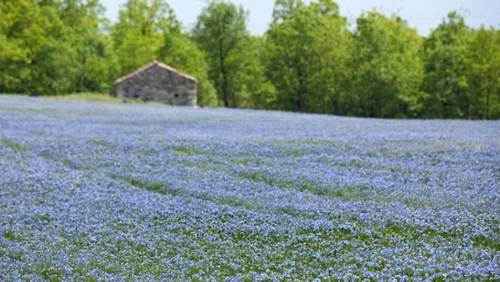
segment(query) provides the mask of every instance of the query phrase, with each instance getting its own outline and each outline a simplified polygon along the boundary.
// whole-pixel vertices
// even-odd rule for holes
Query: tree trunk
[[[490,96],[491,90],[490,92],[488,88],[486,95],[486,113],[485,115],[486,119],[490,119]],[[490,85],[492,85],[491,83]]]
[[[296,104],[297,109],[299,112],[303,111],[304,103],[303,98],[304,100],[305,88],[305,82],[304,75],[301,68],[297,68],[297,72],[299,84],[297,91]]]
[[[228,85],[227,74],[226,70],[225,65],[224,65],[221,70],[222,78],[222,86],[224,105],[225,107],[229,107],[230,106],[229,101],[229,92]]]
[[[219,41],[219,61],[222,81],[221,88],[223,99],[224,105],[225,107],[229,107],[229,93],[227,76],[227,72],[225,63],[224,44],[224,40],[222,36],[221,37]]]

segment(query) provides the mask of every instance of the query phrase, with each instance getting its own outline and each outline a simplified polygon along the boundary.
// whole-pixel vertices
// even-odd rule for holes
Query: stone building
[[[144,101],[157,101],[171,105],[186,106],[196,106],[197,102],[197,80],[189,75],[184,74],[165,64],[155,61],[115,81],[118,96],[128,98],[140,99]]]

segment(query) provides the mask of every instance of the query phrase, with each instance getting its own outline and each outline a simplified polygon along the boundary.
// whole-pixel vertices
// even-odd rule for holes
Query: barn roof
[[[137,70],[118,79],[114,82],[114,84],[118,84],[135,76],[151,68],[156,66],[174,73],[189,80],[196,82],[198,82],[198,80],[197,79],[193,77],[183,73],[166,64],[156,61],[154,61],[150,63]]]

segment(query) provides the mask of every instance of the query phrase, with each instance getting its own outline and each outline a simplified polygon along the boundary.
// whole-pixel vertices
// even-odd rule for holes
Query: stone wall
[[[197,82],[172,70],[167,69],[159,65],[155,64],[154,65],[136,73],[125,79],[117,84],[117,92],[118,96],[127,98],[140,99],[144,101],[157,101],[171,105],[186,106],[196,106],[197,102]]]

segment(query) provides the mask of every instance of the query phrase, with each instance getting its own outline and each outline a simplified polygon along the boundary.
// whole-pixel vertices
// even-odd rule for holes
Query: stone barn
[[[167,65],[160,62],[155,61],[115,81],[118,96],[127,98],[140,99],[144,101],[157,101],[171,105],[184,106],[196,106],[197,102],[197,80],[190,76],[182,73]]]

